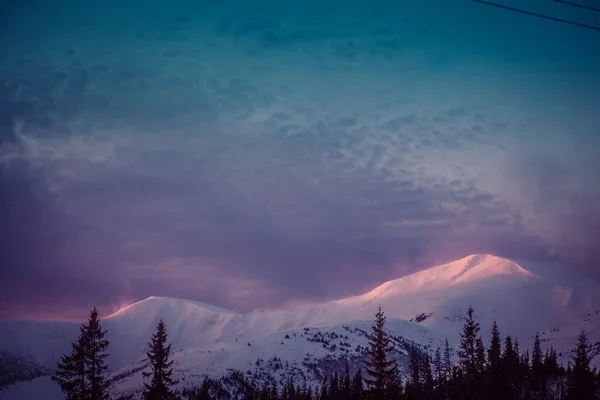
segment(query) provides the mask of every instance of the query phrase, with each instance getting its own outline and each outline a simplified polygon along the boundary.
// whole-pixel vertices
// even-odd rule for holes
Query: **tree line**
[[[319,385],[296,381],[291,375],[283,385],[271,380],[256,381],[240,372],[234,372],[218,380],[206,377],[201,386],[176,392],[174,386],[171,346],[167,342],[166,326],[161,319],[148,344],[147,359],[151,370],[142,374],[146,380],[142,394],[144,400],[218,400],[232,398],[244,400],[600,400],[600,374],[591,364],[594,354],[585,332],[581,330],[567,366],[559,362],[556,350],[552,347],[542,352],[540,336],[535,335],[532,349],[521,350],[518,341],[510,336],[502,338],[496,321],[492,326],[490,343],[486,346],[480,334],[480,325],[476,321],[473,308],[469,307],[460,336],[460,345],[455,355],[447,340],[444,346],[431,353],[419,348],[411,348],[408,355],[408,365],[401,370],[395,361],[397,352],[385,328],[386,317],[380,305],[377,311],[370,335],[366,362],[351,374],[347,362],[344,371],[334,371],[323,378]],[[87,324],[81,326],[78,340],[73,343],[71,355],[63,355],[52,378],[61,388],[67,400],[108,400],[111,382],[107,379],[105,362],[109,343],[104,337],[106,333],[101,327],[97,311],[93,309]],[[231,394],[231,387],[237,387],[235,393]]]

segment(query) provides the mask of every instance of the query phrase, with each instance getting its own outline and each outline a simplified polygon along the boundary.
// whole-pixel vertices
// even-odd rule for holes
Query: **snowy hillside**
[[[596,364],[599,364],[600,348],[600,309],[594,312],[590,312],[574,322],[568,323],[558,324],[544,331],[540,332],[541,341],[548,346],[552,345],[557,349],[559,357],[564,361],[567,361],[571,355],[572,345],[582,329],[586,332],[588,339],[592,345],[592,354],[596,355]]]
[[[581,326],[590,331],[592,341],[600,340],[600,318],[596,312],[600,299],[600,284],[560,271],[508,260],[488,255],[473,255],[451,263],[427,269],[386,283],[362,295],[330,302],[272,312],[241,314],[193,301],[169,298],[151,297],[131,305],[104,319],[103,323],[111,343],[109,365],[118,393],[133,392],[140,387],[147,343],[159,319],[164,318],[174,354],[176,375],[182,387],[199,384],[204,374],[219,377],[233,369],[260,379],[283,379],[284,375],[292,374],[317,382],[323,372],[340,367],[347,358],[355,367],[362,361],[372,318],[378,304],[382,304],[388,319],[388,327],[398,346],[398,359],[402,366],[411,345],[434,350],[447,338],[456,344],[465,309],[471,304],[475,309],[485,338],[492,320],[497,318],[502,334],[516,335],[524,343],[537,331],[542,332],[544,343],[554,343],[559,350],[570,348]],[[70,343],[77,336],[79,324],[59,322],[0,321],[0,350],[4,383],[22,381],[49,373],[62,353],[70,352]],[[48,390],[47,376],[0,390],[0,399],[35,398],[35,390]]]
[[[362,318],[368,318],[377,304],[382,304],[387,315],[408,320],[417,320],[422,324],[447,335],[451,338],[457,337],[465,310],[472,304],[482,325],[485,338],[494,319],[496,319],[503,333],[525,338],[558,323],[571,323],[590,312],[595,311],[600,303],[600,283],[559,270],[505,259],[489,255],[472,255],[444,265],[431,268],[385,283],[363,295],[337,301],[327,305],[333,318],[347,319],[358,315]]]

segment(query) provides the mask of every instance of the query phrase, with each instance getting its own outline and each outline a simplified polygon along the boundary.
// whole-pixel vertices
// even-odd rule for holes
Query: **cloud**
[[[50,37],[41,41],[24,38],[29,59],[12,49],[0,62],[5,80],[0,89],[1,218],[9,228],[0,237],[2,276],[0,310],[1,316],[63,312],[70,304],[101,305],[110,311],[124,302],[152,295],[186,297],[242,311],[281,304],[350,295],[419,268],[478,252],[571,265],[598,259],[593,233],[597,227],[598,169],[592,153],[579,155],[598,144],[592,137],[600,122],[590,104],[597,104],[597,95],[567,69],[544,67],[545,74],[522,65],[519,49],[530,48],[528,40],[516,41],[500,35],[472,35],[458,29],[455,21],[434,21],[415,4],[389,20],[382,10],[357,4],[333,5],[313,19],[267,3],[230,11],[219,3],[183,18],[176,9],[162,10],[157,24],[119,25],[111,37],[79,32],[81,43]],[[474,17],[470,22],[493,34],[495,28]],[[550,55],[541,52],[530,55],[532,65]],[[65,22],[64,38],[79,28]],[[54,20],[66,20],[61,10],[55,10]],[[102,25],[106,16],[98,9],[97,24]],[[504,50],[502,64],[497,60],[495,50]],[[497,38],[498,43],[481,42],[484,37]],[[113,17],[125,19],[126,9]],[[15,38],[24,33],[13,27]],[[412,24],[397,24],[402,17]]]

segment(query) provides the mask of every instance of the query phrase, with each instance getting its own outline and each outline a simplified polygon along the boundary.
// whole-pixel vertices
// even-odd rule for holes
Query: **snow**
[[[184,385],[198,383],[204,374],[221,376],[229,367],[243,371],[256,368],[256,360],[277,357],[299,371],[309,372],[301,360],[308,354],[311,360],[322,360],[329,356],[357,355],[357,346],[366,346],[366,339],[361,332],[368,331],[377,305],[381,304],[388,318],[388,328],[406,340],[434,348],[440,346],[446,338],[456,344],[466,308],[471,304],[482,327],[482,334],[486,340],[492,321],[496,318],[502,333],[517,336],[522,343],[529,341],[535,332],[542,332],[544,344],[553,344],[566,356],[582,326],[591,332],[596,340],[600,339],[600,318],[596,313],[600,298],[600,283],[563,271],[485,254],[479,254],[427,269],[385,283],[362,295],[334,301],[269,312],[242,314],[194,301],[164,297],[150,297],[122,309],[103,320],[110,343],[109,366],[114,375],[120,376],[115,389],[121,393],[137,390],[142,382],[141,374],[147,343],[160,319],[165,321],[174,353],[176,373]],[[0,348],[29,357],[34,365],[51,369],[61,354],[70,351],[70,344],[78,333],[78,324],[60,322],[0,321]],[[28,383],[23,382],[0,391],[0,399],[37,398],[20,394],[30,393],[49,383],[43,376]],[[324,347],[323,343],[308,340],[307,328],[312,336],[318,332],[338,338],[332,341],[337,347]],[[348,338],[343,345],[338,339],[347,334]]]

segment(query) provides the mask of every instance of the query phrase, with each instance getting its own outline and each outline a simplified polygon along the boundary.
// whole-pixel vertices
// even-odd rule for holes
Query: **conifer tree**
[[[104,400],[108,399],[109,382],[104,375],[106,371],[105,359],[108,357],[107,350],[109,343],[104,337],[107,331],[102,330],[97,309],[93,307],[87,324],[81,326],[77,342],[72,343],[72,352],[69,356],[63,355],[57,366],[57,371],[52,377],[53,381],[57,382],[69,400]]]
[[[502,350],[501,345],[501,339],[498,326],[495,320],[494,320],[491,331],[491,341],[487,359],[487,372],[488,388],[487,395],[489,400],[503,399],[505,395],[504,392],[504,387],[502,379],[501,362],[501,355]]]
[[[431,358],[427,352],[423,352],[421,359],[421,362],[422,388],[423,397],[427,399],[432,399],[434,392],[434,382],[431,365]]]
[[[441,384],[445,379],[444,380],[443,369],[443,365],[441,353],[441,349],[438,347],[435,352],[434,356],[433,365],[433,373],[438,384]]]
[[[337,400],[339,397],[339,377],[337,371],[334,371],[330,381],[331,382],[330,389],[330,398],[333,400]]]
[[[320,400],[325,400],[329,398],[328,385],[328,383],[327,376],[324,376],[323,381],[321,387]]]
[[[352,385],[352,399],[357,400],[361,400],[363,397],[363,384],[362,371],[360,368],[356,373],[353,378]]]
[[[90,388],[89,400],[105,400],[109,398],[108,389],[110,384],[105,376],[106,369],[105,360],[108,356],[107,350],[109,343],[105,338],[106,330],[102,329],[98,315],[98,311],[95,307],[91,313],[87,328],[86,337],[87,350],[85,353],[86,371],[86,375],[89,380]]]
[[[386,318],[381,306],[378,306],[377,312],[375,316],[375,320],[369,342],[370,346],[366,370],[368,377],[364,379],[367,385],[369,397],[373,399],[381,400],[386,399],[391,388],[397,384],[397,368],[394,360],[390,359],[394,349],[393,344],[384,329]]]
[[[144,377],[151,377],[150,383],[144,383],[145,389],[143,394],[144,400],[170,400],[175,399],[175,395],[171,388],[174,383],[172,376],[173,370],[172,368],[173,362],[170,358],[171,354],[171,345],[167,343],[167,334],[166,327],[162,319],[160,320],[148,346],[149,348],[147,355],[151,369],[151,373],[143,373]]]
[[[459,362],[465,382],[464,393],[466,400],[476,400],[479,396],[479,377],[480,369],[478,366],[478,345],[477,345],[480,326],[474,319],[474,312],[473,307],[469,306],[461,334],[460,349],[458,352]]]
[[[452,371],[453,367],[452,362],[452,349],[451,349],[447,338],[445,341],[444,350],[444,354],[443,365],[445,378],[446,380],[450,380],[452,375]]]
[[[478,373],[478,374],[482,376],[485,369],[486,361],[486,350],[482,339],[480,335],[477,339],[476,344],[476,365]]]
[[[534,337],[534,343],[531,355],[530,385],[532,399],[544,399],[547,397],[546,392],[546,377],[541,346],[540,337],[537,332]]]
[[[585,331],[581,329],[572,357],[572,370],[568,377],[568,400],[592,400],[597,398],[595,394],[595,371],[591,370],[590,365],[592,358],[590,352],[590,346]]]
[[[89,386],[86,381],[85,350],[86,352],[86,325],[80,326],[80,333],[76,342],[72,343],[72,350],[71,355],[62,355],[61,359],[58,363],[56,372],[51,379],[59,385],[67,400],[81,400],[87,397],[89,392]]]
[[[343,399],[349,399],[351,396],[351,382],[349,366],[348,362],[346,361],[345,367],[344,374],[341,386],[342,388],[340,397]]]
[[[209,378],[205,376],[199,391],[194,400],[212,400],[212,398],[210,394],[210,380]],[[251,397],[249,396],[254,394],[253,393],[251,394],[247,389],[246,394],[246,398]]]

